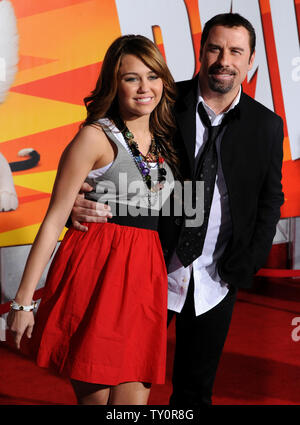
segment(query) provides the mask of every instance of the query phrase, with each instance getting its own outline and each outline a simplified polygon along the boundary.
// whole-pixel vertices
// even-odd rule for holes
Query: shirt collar
[[[216,114],[215,113],[205,102],[201,94],[200,84],[198,82],[198,93],[197,100],[198,98],[197,105],[197,109],[199,104],[201,101],[209,117],[212,122],[214,121],[216,117],[221,118],[231,110],[239,103],[241,95],[242,90],[240,85],[239,91],[237,95],[229,107],[224,113]]]

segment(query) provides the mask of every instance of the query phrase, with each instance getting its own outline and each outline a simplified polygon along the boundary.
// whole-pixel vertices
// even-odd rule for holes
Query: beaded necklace
[[[151,143],[149,151],[146,156],[139,151],[137,142],[134,139],[133,133],[129,131],[126,126],[122,133],[127,144],[132,154],[134,160],[148,189],[152,192],[157,192],[162,189],[164,181],[166,180],[166,170],[163,166],[164,160],[159,150],[154,138],[151,139]],[[152,181],[150,171],[151,167],[149,162],[156,162],[158,170],[158,181],[155,185]]]

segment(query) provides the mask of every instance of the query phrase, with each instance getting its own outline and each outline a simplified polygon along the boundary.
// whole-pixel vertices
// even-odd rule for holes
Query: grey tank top
[[[87,177],[85,181],[93,187],[93,190],[85,195],[86,199],[110,205],[112,211],[113,217],[110,221],[120,224],[152,229],[156,229],[158,221],[159,212],[163,205],[170,202],[170,195],[174,186],[174,180],[172,171],[165,161],[163,165],[167,172],[166,179],[163,189],[157,192],[153,192],[149,190],[144,181],[130,150],[127,145],[122,134],[109,119],[99,119],[99,123],[108,138],[115,144],[117,153],[115,159],[109,167],[104,167],[105,171],[97,174],[97,170],[92,170]],[[152,182],[157,182],[158,178],[158,170],[157,166],[150,169]]]

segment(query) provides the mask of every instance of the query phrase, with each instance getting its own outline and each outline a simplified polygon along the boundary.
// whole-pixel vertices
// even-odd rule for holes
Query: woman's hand
[[[29,312],[18,310],[11,310],[8,315],[7,320],[7,324],[9,329],[12,333],[14,337],[14,341],[16,345],[17,349],[20,349],[20,343],[23,336],[26,331],[26,337],[31,338],[31,336],[34,324],[34,317],[33,312]]]

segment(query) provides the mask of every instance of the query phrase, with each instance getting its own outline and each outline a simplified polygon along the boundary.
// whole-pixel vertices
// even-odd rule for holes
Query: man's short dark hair
[[[244,17],[237,13],[226,13],[222,14],[219,14],[215,16],[208,21],[206,23],[203,29],[201,40],[201,51],[208,37],[210,31],[212,27],[217,26],[222,26],[231,28],[236,26],[238,27],[242,26],[247,30],[249,34],[250,50],[251,51],[250,56],[251,57],[255,49],[256,41],[256,36],[254,28],[250,22]]]

